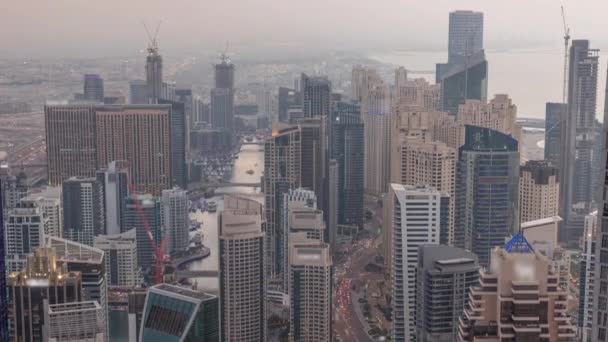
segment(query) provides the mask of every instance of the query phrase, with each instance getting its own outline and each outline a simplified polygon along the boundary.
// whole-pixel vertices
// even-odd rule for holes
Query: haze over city
[[[608,107],[606,1],[472,0],[395,1],[164,0],[46,1],[23,0],[0,3],[0,342],[379,342],[608,342]]]

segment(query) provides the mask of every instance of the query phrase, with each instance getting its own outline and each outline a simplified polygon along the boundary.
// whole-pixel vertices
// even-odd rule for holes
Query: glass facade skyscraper
[[[216,296],[168,284],[160,284],[149,288],[143,312],[143,317],[140,335],[140,340],[148,342],[173,342],[191,341],[210,342],[219,342],[219,302]]]
[[[519,226],[518,212],[519,182],[519,160],[518,143],[513,137],[491,129],[467,125],[465,129],[465,144],[460,147],[456,179],[456,214],[455,245],[473,252],[479,257],[479,265],[488,266],[490,259],[490,250],[494,247],[503,245],[506,238],[514,234]]]

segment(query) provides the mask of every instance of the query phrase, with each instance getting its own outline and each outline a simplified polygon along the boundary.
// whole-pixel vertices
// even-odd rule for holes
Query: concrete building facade
[[[253,200],[228,195],[224,200],[224,207],[218,217],[219,235],[219,272],[221,338],[225,341],[235,341],[252,342],[265,341],[267,336],[266,323],[266,273],[264,269],[264,214],[262,205]]]
[[[440,238],[440,194],[437,190],[427,187],[406,186],[399,184],[391,184],[392,216],[390,234],[391,258],[392,308],[392,341],[415,341],[416,336],[416,284],[418,261],[418,247],[427,244],[439,244]]]

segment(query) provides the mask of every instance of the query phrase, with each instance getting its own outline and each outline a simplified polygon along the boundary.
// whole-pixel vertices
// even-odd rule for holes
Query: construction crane
[[[568,78],[567,70],[568,64],[568,52],[570,36],[569,31],[570,30],[566,22],[564,7],[561,5],[561,11],[564,30],[564,58],[563,81],[562,103],[566,104],[566,93]]]
[[[226,44],[224,51],[220,54],[220,59],[222,63],[229,63],[230,61],[229,56],[228,58],[229,41],[227,41]]]
[[[148,49],[147,49],[150,54],[157,54],[158,50],[157,38],[161,23],[161,21],[159,21],[157,25],[153,36],[150,32],[150,31],[145,23],[143,23],[145,30],[149,40],[149,45]]]
[[[152,246],[155,259],[155,284],[159,284],[163,282],[163,264],[165,257],[164,253],[165,243],[165,239],[161,234],[160,242],[157,242],[151,230],[150,225],[143,211],[141,204],[138,200],[135,200],[136,211],[138,218],[145,229],[148,238]],[[130,175],[128,172],[126,179],[127,179],[127,186],[130,194],[134,194],[135,190],[131,182]]]

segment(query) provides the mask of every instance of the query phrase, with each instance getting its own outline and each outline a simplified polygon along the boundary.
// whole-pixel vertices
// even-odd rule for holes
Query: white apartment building
[[[137,263],[137,253],[136,232],[135,228],[123,233],[115,235],[101,235],[94,237],[94,247],[104,251],[106,259],[106,263],[107,283],[109,287],[122,287],[131,288],[139,285],[141,281]]]
[[[415,341],[416,337],[416,279],[418,260],[418,248],[423,245],[430,244],[439,244],[440,234],[440,218],[441,192],[429,187],[420,187],[397,184],[391,184],[392,209],[391,244],[391,260],[392,302],[393,310],[392,341]]]

